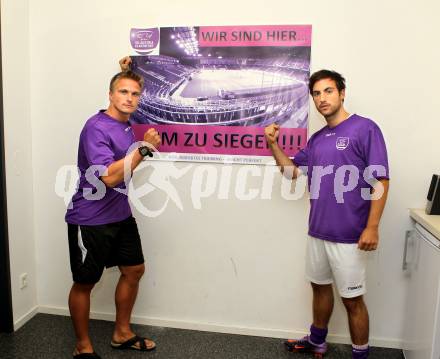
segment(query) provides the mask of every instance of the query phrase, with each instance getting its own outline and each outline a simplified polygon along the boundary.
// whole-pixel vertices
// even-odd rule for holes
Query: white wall
[[[54,194],[55,175],[61,166],[75,163],[79,132],[85,120],[99,108],[105,106],[108,79],[117,69],[116,60],[129,52],[129,29],[136,26],[258,24],[313,24],[312,69],[329,68],[341,71],[347,78],[347,109],[371,117],[382,127],[388,144],[392,178],[389,202],[382,221],[380,250],[370,257],[367,301],[370,307],[372,344],[400,347],[404,314],[406,284],[400,268],[404,231],[409,225],[407,207],[423,207],[431,174],[439,171],[439,148],[435,145],[439,130],[435,103],[439,79],[439,50],[435,40],[440,28],[436,17],[440,10],[437,2],[383,1],[363,3],[338,0],[326,3],[285,0],[263,1],[223,1],[214,8],[203,1],[169,1],[156,4],[135,0],[122,8],[119,1],[84,1],[68,2],[42,0],[30,3],[30,74],[24,86],[30,83],[34,198],[34,233],[36,244],[38,283],[38,302],[43,311],[65,313],[70,280],[63,201]],[[203,201],[201,210],[194,210],[189,196],[193,174],[202,165],[194,165],[186,175],[174,182],[182,199],[183,212],[171,203],[159,218],[137,216],[149,269],[142,283],[134,314],[136,322],[276,336],[294,335],[307,330],[310,322],[311,293],[303,275],[308,204],[306,197],[299,201],[285,201],[281,196],[277,180],[272,200],[239,201],[232,194],[229,200],[219,200],[214,196]],[[113,312],[112,289],[118,273],[111,269],[94,293],[93,310],[96,316],[110,318]],[[330,328],[333,341],[348,341],[348,334],[342,307],[338,301]],[[157,191],[146,197],[151,208],[158,208],[165,199]],[[310,126],[312,133],[325,123],[312,108]],[[259,186],[262,178],[253,178],[248,181],[249,188]],[[21,51],[9,61],[24,60]],[[213,171],[222,171],[223,165],[213,165]],[[240,167],[234,167],[233,185]],[[138,183],[146,177],[145,173],[137,178]],[[26,100],[22,110],[29,109]]]
[[[34,313],[37,305],[36,288],[36,265],[35,246],[33,226],[34,217],[33,206],[33,181],[32,140],[30,112],[29,63],[29,12],[28,1],[23,0],[1,1],[3,84],[5,143],[7,202],[9,237],[14,327],[18,328]],[[28,286],[20,290],[19,279],[22,273],[28,273]]]

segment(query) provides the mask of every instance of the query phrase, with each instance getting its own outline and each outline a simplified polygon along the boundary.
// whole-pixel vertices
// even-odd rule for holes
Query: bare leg
[[[137,296],[140,280],[145,271],[145,267],[143,263],[142,265],[130,266],[120,266],[121,275],[117,285],[115,294],[116,314],[116,321],[112,340],[116,343],[121,343],[131,338],[135,335],[130,326],[130,320],[133,307]],[[147,340],[146,344],[148,348],[152,348],[155,346],[154,342]]]
[[[83,353],[93,353],[93,347],[90,339],[88,326],[89,322],[90,302],[90,294],[95,284],[86,284],[74,283],[69,294],[69,308],[75,332],[77,342],[76,343],[74,354]]]
[[[347,311],[350,331],[351,339],[353,344],[358,345],[364,345],[368,343],[369,337],[369,318],[368,311],[362,296],[360,296],[353,298],[341,298]]]
[[[324,329],[327,328],[333,309],[334,301],[333,290],[331,284],[327,285],[318,285],[314,283],[311,283],[313,291],[313,325],[318,328]]]

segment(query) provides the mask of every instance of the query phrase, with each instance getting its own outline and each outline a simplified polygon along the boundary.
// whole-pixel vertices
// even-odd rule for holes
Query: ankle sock
[[[368,358],[369,350],[369,345],[368,343],[364,345],[358,345],[352,344],[352,358],[355,359],[364,359]]]
[[[313,325],[311,325],[310,330],[310,336],[309,338],[311,343],[317,345],[319,345],[325,342],[328,331],[328,329],[327,328],[321,329],[323,328],[318,328]]]

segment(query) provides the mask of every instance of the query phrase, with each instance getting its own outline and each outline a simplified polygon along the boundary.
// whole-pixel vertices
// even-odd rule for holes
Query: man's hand
[[[361,250],[370,251],[376,250],[378,245],[379,238],[378,227],[366,227],[362,233],[359,240],[358,244],[358,248]]]
[[[280,126],[274,123],[265,128],[265,134],[266,140],[269,145],[270,146],[276,143],[277,143],[277,138],[278,140]]]
[[[130,66],[132,62],[131,58],[128,56],[126,56],[119,60],[119,64],[121,69],[121,71],[126,71],[130,70]]]
[[[153,128],[149,128],[144,134],[143,140],[153,147],[153,149],[158,149],[161,143],[161,139],[159,133]]]

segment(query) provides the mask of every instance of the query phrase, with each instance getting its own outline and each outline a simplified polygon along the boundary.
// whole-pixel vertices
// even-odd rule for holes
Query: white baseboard
[[[34,317],[39,311],[39,308],[40,307],[36,306],[33,308],[27,313],[14,322],[14,331],[16,331],[21,328],[24,324]]]
[[[369,337],[369,345],[371,346],[387,348],[396,349],[402,349],[403,345],[402,340],[396,339],[376,337]],[[346,344],[351,344],[351,339],[348,335],[332,334],[328,334],[327,341],[331,343]]]
[[[287,330],[267,328],[257,328],[215,324],[211,323],[205,323],[165,319],[161,318],[155,318],[140,316],[132,316],[132,324],[138,324],[183,329],[223,333],[230,334],[246,335],[275,338],[292,338],[301,337],[307,334],[303,331]],[[368,343],[372,346],[376,346],[388,348],[399,349],[403,348],[401,340],[372,337]],[[67,316],[70,316],[68,308],[44,306],[39,306],[39,312],[42,313]],[[333,343],[350,344],[351,342],[349,335],[328,334],[328,342]],[[98,312],[94,311],[89,315],[93,319],[109,321],[114,321],[115,315],[112,313]]]

